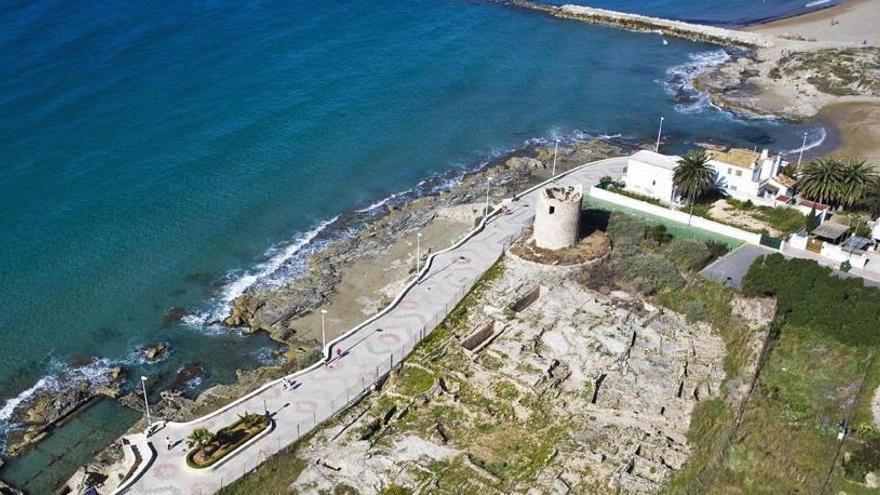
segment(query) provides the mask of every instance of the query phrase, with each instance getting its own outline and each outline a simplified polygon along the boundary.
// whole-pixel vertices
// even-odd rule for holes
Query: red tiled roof
[[[798,204],[811,208],[815,207],[816,211],[823,211],[829,208],[829,206],[824,204],[803,199],[800,199]]]

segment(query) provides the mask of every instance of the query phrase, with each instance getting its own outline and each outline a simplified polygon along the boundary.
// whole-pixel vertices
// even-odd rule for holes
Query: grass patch
[[[395,389],[398,393],[412,397],[416,396],[428,391],[432,387],[436,381],[436,377],[431,373],[419,367],[411,366],[404,366],[402,370],[396,379],[395,385]]]

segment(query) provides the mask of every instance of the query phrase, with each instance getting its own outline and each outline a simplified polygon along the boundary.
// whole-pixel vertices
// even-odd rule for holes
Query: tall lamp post
[[[152,431],[152,421],[149,403],[148,402],[148,398],[146,389],[146,385],[147,377],[145,376],[141,376],[142,389],[144,398],[146,416],[148,424],[148,431]]]
[[[485,222],[488,218],[489,198],[492,179],[491,177],[487,177],[487,181],[486,200],[484,214],[484,220]]]
[[[559,138],[555,139],[555,146],[553,163],[551,175],[551,178],[555,178],[555,174],[557,159],[558,152]]]
[[[418,232],[420,233],[417,233],[417,244],[416,261],[417,265],[416,274],[417,278],[420,271],[420,240],[422,236],[422,232]]]
[[[325,318],[326,313],[327,315],[327,310],[322,308],[321,313],[321,317],[322,339],[322,350],[326,349],[326,335]]]
[[[799,156],[797,164],[797,169],[799,172],[801,164],[806,145],[806,142],[808,134],[806,131],[803,134],[803,139],[802,146],[799,153]]]
[[[659,152],[659,149],[662,132],[664,118],[662,115],[660,118],[660,124],[659,126],[657,138],[655,146],[655,152]]]

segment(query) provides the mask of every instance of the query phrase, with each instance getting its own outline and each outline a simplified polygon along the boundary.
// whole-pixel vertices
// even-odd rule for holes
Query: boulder
[[[151,362],[156,361],[165,356],[168,350],[167,344],[163,343],[159,343],[157,344],[149,345],[145,347],[140,350],[140,354],[146,361]]]
[[[163,326],[166,327],[171,325],[179,321],[188,314],[187,309],[180,307],[172,307],[165,313],[163,321]]]

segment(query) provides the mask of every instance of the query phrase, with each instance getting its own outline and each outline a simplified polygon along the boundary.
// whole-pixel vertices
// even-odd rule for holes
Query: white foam
[[[685,96],[688,101],[681,103],[677,103],[674,107],[677,112],[687,114],[701,112],[708,108],[714,108],[707,92],[697,91],[693,83],[695,78],[704,71],[710,68],[719,66],[730,60],[731,56],[727,51],[720,49],[716,50],[689,54],[689,61],[666,70],[667,80],[662,82],[670,95],[677,97]]]
[[[787,155],[810,150],[822,145],[827,137],[827,131],[823,126],[818,128],[815,128],[808,131],[808,141],[806,145],[782,152],[783,155]]]
[[[40,392],[60,389],[67,386],[84,381],[88,382],[90,386],[94,387],[98,385],[107,383],[109,379],[108,372],[113,363],[107,359],[99,359],[85,366],[74,368],[70,368],[65,365],[56,362],[52,367],[60,369],[57,373],[45,376],[39,379],[34,385],[20,393],[15,397],[8,399],[0,410],[0,422],[6,422],[20,405],[26,402]]]
[[[811,8],[816,7],[820,5],[826,4],[831,2],[831,0],[817,0],[805,4],[805,8]]]

